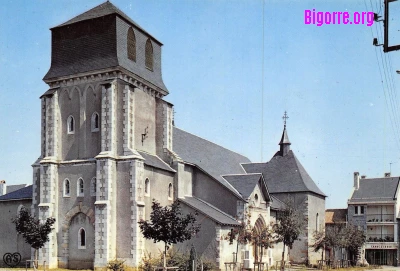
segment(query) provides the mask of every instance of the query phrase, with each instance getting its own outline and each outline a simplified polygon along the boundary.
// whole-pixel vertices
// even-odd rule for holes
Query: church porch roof
[[[226,225],[239,226],[240,224],[237,220],[228,214],[222,211],[216,207],[198,198],[194,197],[185,196],[184,198],[179,198],[178,200],[188,206],[208,217],[212,220],[222,225]]]

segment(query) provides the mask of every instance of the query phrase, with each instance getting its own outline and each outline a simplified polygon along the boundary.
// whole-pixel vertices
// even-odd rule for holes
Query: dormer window
[[[92,115],[91,122],[91,128],[92,132],[98,132],[99,130],[99,114],[96,112],[95,111]]]
[[[153,71],[153,47],[150,39],[148,39],[146,43],[145,50],[145,62],[146,68],[150,69],[149,70]]]
[[[129,28],[127,36],[127,49],[128,59],[129,59],[136,62],[136,40],[134,32],[132,27],[130,28]]]
[[[75,122],[73,116],[70,115],[67,120],[67,128],[68,134],[74,134],[75,128]]]

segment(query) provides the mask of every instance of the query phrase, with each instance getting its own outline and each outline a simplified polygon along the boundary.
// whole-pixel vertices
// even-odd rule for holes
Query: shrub
[[[118,271],[124,271],[125,269],[124,262],[126,262],[121,260],[115,259],[110,261],[107,264],[107,270]]]
[[[190,258],[189,253],[182,253],[172,248],[167,251],[166,260],[167,266],[172,267],[170,266],[175,266],[179,267],[179,270],[185,270],[190,271],[190,262],[189,264]],[[159,257],[152,257],[151,253],[145,253],[145,254],[139,267],[140,271],[153,271],[155,266],[159,266],[159,267],[163,266],[163,255],[160,251]],[[218,269],[216,263],[210,260],[204,259],[197,259],[197,263],[196,270],[201,271],[201,261],[203,265],[203,271],[207,271],[214,270]]]

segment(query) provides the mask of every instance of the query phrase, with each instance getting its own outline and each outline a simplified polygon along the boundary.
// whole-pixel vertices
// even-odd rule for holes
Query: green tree
[[[345,228],[344,236],[343,240],[342,247],[347,249],[348,252],[353,255],[357,255],[359,251],[359,249],[363,246],[366,241],[366,236],[364,230],[358,229],[358,227],[356,226],[349,226]]]
[[[51,217],[46,219],[45,223],[41,223],[39,219],[33,217],[27,209],[23,207],[20,211],[16,218],[13,218],[12,221],[15,224],[17,233],[22,235],[26,243],[28,243],[35,251],[34,258],[35,256],[34,268],[36,269],[38,258],[38,250],[44,246],[49,240],[49,235],[54,228],[52,228],[53,224],[55,223],[56,219]]]
[[[288,246],[289,249],[292,249],[294,242],[299,239],[300,234],[302,233],[305,228],[307,221],[301,211],[297,209],[292,201],[287,201],[284,209],[279,212],[277,218],[277,223],[273,227],[274,232],[277,236],[277,242],[283,242],[284,246],[283,247],[281,267],[281,270],[284,270],[284,264],[285,246]]]
[[[250,229],[249,221],[249,219],[247,224],[243,221],[241,221],[239,226],[232,228],[230,232],[223,238],[228,241],[231,246],[236,239],[236,251],[235,262],[237,262],[237,257],[239,248],[239,244],[244,245],[250,242],[252,238],[252,233]]]
[[[196,214],[191,213],[184,215],[181,210],[180,205],[178,201],[174,201],[171,206],[162,207],[156,200],[153,200],[152,205],[152,210],[149,221],[142,220],[138,222],[143,236],[147,239],[152,239],[155,243],[160,242],[164,242],[164,267],[166,267],[165,259],[166,257],[166,253],[170,245],[189,240],[200,230],[200,225],[196,223]]]
[[[253,246],[257,249],[259,253],[256,253],[256,255],[260,255],[260,259],[255,259],[257,263],[258,262],[262,262],[263,251],[264,249],[273,248],[275,243],[279,242],[278,241],[277,237],[274,232],[273,227],[274,226],[263,226],[261,229],[253,228],[251,236],[251,242]]]

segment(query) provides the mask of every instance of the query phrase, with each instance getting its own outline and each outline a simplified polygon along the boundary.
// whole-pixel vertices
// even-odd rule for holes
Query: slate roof
[[[2,196],[0,196],[0,201],[17,200],[28,199],[32,199],[32,185],[30,185],[23,188],[17,190],[10,193],[8,193]]]
[[[245,199],[249,198],[251,194],[254,190],[257,184],[262,176],[262,174],[258,173],[254,174],[243,174],[231,175],[227,175],[221,176],[230,183],[242,196]]]
[[[166,163],[157,156],[145,152],[139,151],[138,151],[141,156],[145,159],[144,162],[144,164],[150,166],[161,169],[171,172],[175,173],[176,171],[173,169]]]
[[[311,192],[326,197],[326,195],[321,191],[308,174],[291,149],[285,156],[282,156],[279,150],[270,161],[266,163],[253,163],[241,164],[247,173],[262,173],[267,184],[270,194],[277,193],[306,192]]]
[[[79,22],[96,18],[102,17],[107,15],[116,14],[118,15],[143,32],[151,37],[161,45],[162,45],[162,43],[156,39],[139,25],[123,12],[109,1],[107,1],[77,16],[71,19],[66,22],[52,28],[52,29],[65,26],[68,25]]]
[[[325,214],[325,224],[341,223],[345,223],[347,219],[347,209],[326,209]]]
[[[398,188],[399,182],[399,177],[390,177],[386,178],[365,178],[359,180],[359,189],[354,191],[348,202],[368,202],[387,201],[391,201],[396,199],[396,192]]]
[[[240,164],[243,163],[248,163],[251,161],[244,156],[229,150],[218,145],[182,130],[178,128],[174,127],[173,134],[173,151],[179,155],[184,161],[193,164],[211,176],[239,197],[241,197],[238,191],[226,180],[221,176],[228,174],[242,174],[246,173]]]
[[[194,197],[186,197],[177,199],[186,205],[196,210],[219,224],[224,225],[232,225],[237,226],[241,224],[235,219],[231,216],[225,213],[214,206],[198,198]]]
[[[25,187],[28,185],[26,184],[19,184],[15,185],[7,185],[6,188],[6,193],[10,193]]]

